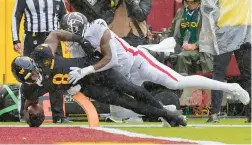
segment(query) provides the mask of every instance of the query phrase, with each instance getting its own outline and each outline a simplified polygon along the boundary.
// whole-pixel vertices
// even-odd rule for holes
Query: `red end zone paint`
[[[38,128],[18,127],[1,127],[0,130],[0,144],[54,144],[67,142],[90,143],[102,143],[106,142],[115,143],[145,143],[168,144],[193,144],[189,142],[175,141],[170,141],[158,139],[143,138],[135,137],[128,137],[128,136],[109,133],[102,131],[91,129],[82,128],[76,127],[44,127]]]

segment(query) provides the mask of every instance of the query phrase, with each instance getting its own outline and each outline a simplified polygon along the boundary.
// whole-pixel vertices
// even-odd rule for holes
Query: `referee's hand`
[[[18,43],[14,45],[14,51],[20,54],[21,56],[22,54],[22,47],[21,43]]]

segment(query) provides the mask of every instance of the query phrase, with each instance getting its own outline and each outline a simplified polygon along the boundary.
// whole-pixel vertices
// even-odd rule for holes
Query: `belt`
[[[25,34],[30,34],[34,37],[39,35],[43,35],[47,36],[51,33],[49,32],[33,32],[25,31]]]

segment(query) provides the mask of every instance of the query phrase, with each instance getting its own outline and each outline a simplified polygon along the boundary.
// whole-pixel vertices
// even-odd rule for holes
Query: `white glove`
[[[67,91],[68,94],[70,95],[74,95],[80,91],[81,90],[81,86],[78,84],[74,86],[71,86]]]
[[[78,67],[70,67],[71,72],[69,74],[68,81],[71,85],[72,82],[73,85],[77,83],[77,81],[81,79],[87,75],[95,72],[94,68],[93,66],[89,66],[89,67],[82,68],[82,69]]]

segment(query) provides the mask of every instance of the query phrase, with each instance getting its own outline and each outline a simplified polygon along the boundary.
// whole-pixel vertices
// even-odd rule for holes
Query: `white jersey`
[[[109,63],[113,63],[113,65],[105,66],[103,67],[106,69],[108,69],[112,67],[117,70],[124,75],[128,75],[130,72],[130,70],[134,62],[134,59],[133,54],[129,53],[127,53],[126,49],[130,48],[133,50],[137,51],[137,49],[130,46],[127,42],[120,38],[114,33],[111,31],[109,29],[105,21],[101,19],[97,19],[88,25],[87,29],[84,35],[84,38],[88,40],[95,49],[97,51],[101,52],[100,43],[102,37],[105,31],[108,30],[110,31],[111,35],[110,46],[112,54],[112,61]]]

